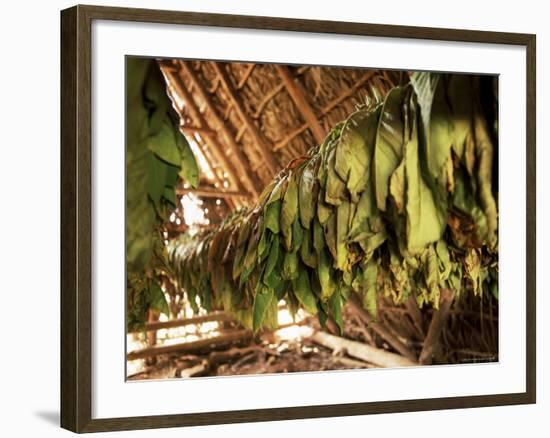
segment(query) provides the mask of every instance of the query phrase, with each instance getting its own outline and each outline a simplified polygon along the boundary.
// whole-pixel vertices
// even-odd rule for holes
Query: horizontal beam
[[[193,126],[185,125],[180,125],[180,129],[183,133],[191,135],[195,135],[193,134],[197,133],[200,135],[205,136],[215,135],[216,133],[212,130],[208,128],[197,127]]]
[[[167,321],[162,321],[150,322],[145,324],[144,331],[157,331],[163,329],[167,329],[186,326],[191,325],[199,324],[207,322],[220,321],[231,321],[233,320],[229,315],[224,312],[216,312],[205,315],[197,316],[189,318],[181,319],[175,319]],[[143,330],[136,330],[129,333],[139,333]]]
[[[219,336],[187,342],[169,345],[158,345],[130,352],[127,355],[127,360],[143,359],[147,357],[156,356],[161,354],[186,353],[199,351],[205,349],[218,347],[227,345],[240,340],[248,340],[252,338],[252,331],[248,330],[237,330]]]
[[[188,193],[192,193],[200,197],[206,197],[229,198],[237,197],[242,198],[249,198],[250,196],[247,192],[233,191],[225,191],[215,190],[208,188],[199,188],[195,189],[190,187],[191,188],[176,187],[176,195],[184,195]]]

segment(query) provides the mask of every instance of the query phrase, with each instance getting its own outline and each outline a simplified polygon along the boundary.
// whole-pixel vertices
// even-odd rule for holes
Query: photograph
[[[315,372],[444,365],[466,366],[499,361],[499,198],[498,193],[499,75],[396,70],[348,66],[294,65],[245,61],[125,56],[125,115],[126,369],[127,381]]]

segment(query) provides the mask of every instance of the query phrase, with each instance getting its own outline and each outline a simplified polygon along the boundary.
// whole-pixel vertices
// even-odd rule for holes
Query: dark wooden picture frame
[[[61,427],[77,432],[86,432],[296,419],[491,406],[535,403],[536,399],[536,210],[536,67],[536,35],[523,34],[325,21],[280,18],[87,6],[76,6],[61,12]],[[92,307],[91,268],[92,228],[91,81],[91,25],[93,20],[108,20],[289,31],[483,43],[526,46],[526,91],[527,199],[526,220],[527,227],[526,246],[526,391],[521,393],[327,405],[169,415],[92,419]]]

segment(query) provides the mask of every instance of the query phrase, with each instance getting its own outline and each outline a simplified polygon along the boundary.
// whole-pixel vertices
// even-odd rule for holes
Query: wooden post
[[[439,339],[447,321],[450,313],[450,308],[454,299],[454,292],[448,289],[441,289],[440,301],[438,310],[434,312],[424,343],[422,350],[419,357],[419,362],[422,364],[431,364],[433,359],[434,354],[439,344]]]
[[[287,67],[283,65],[274,65],[279,75],[283,81],[287,90],[312,132],[314,137],[318,144],[322,143],[326,135],[324,128],[321,125],[311,106],[305,96],[304,92],[295,80]]]
[[[190,65],[187,62],[179,60],[179,64],[181,68],[191,80],[197,92],[205,103],[218,129],[223,132],[236,163],[238,167],[238,175],[241,176],[251,192],[256,198],[261,190],[261,185],[257,180],[253,178],[253,174],[247,159],[235,141],[233,135],[228,129],[221,117],[212,103],[203,85]]]
[[[249,133],[253,138],[255,143],[260,151],[266,165],[270,171],[271,175],[274,176],[279,170],[279,166],[272,152],[272,147],[256,125],[249,114],[247,113],[241,100],[227,74],[217,62],[212,62],[211,64],[214,70],[220,79],[222,85],[225,89],[231,102],[239,117],[246,126]]]

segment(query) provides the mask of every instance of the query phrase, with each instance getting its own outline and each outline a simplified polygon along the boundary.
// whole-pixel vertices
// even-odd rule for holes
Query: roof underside
[[[346,118],[360,105],[371,104],[378,101],[393,87],[407,80],[405,72],[373,69],[202,61],[160,60],[160,65],[168,83],[168,89],[181,120],[181,129],[193,148],[201,169],[200,189],[192,191],[209,208],[212,224],[217,223],[230,211],[253,202],[275,175],[291,161],[304,155],[311,148],[320,144],[334,125]],[[182,185],[178,190],[178,195],[183,196],[191,189]]]

